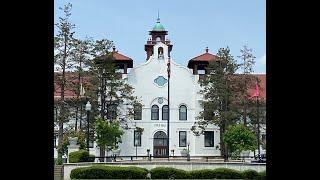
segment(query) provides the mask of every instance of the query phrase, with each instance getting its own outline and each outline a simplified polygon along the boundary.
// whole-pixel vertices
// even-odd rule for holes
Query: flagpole
[[[168,77],[168,113],[167,128],[167,148],[166,152],[167,151],[168,159],[168,161],[170,156],[169,151],[169,133],[170,135],[169,129],[170,131],[169,127],[170,113],[170,70],[171,72],[170,67],[170,55],[168,58],[168,64],[167,62],[168,69],[167,67]]]

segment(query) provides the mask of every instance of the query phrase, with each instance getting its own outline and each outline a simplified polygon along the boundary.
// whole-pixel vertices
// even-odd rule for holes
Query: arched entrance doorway
[[[153,156],[156,157],[166,157],[167,155],[167,137],[166,133],[163,132],[163,131],[159,131],[154,134],[153,147],[154,145],[153,152]]]

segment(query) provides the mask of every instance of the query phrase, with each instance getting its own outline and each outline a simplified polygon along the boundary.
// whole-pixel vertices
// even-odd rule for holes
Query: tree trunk
[[[65,82],[65,69],[66,65],[67,51],[66,53],[67,45],[67,36],[65,36],[64,46],[64,50],[62,70],[62,74],[61,91],[60,95],[61,99],[61,106],[59,122],[58,140],[58,145],[60,148],[63,140],[63,124],[65,120],[65,115],[64,102],[65,104],[64,100]],[[58,158],[62,159],[62,154],[58,151]]]
[[[58,138],[58,147],[62,148],[61,147],[61,146],[63,139],[63,117],[62,119],[61,115],[64,111],[64,107],[63,106],[65,105],[62,105],[60,111],[60,116],[59,121],[58,125],[59,123]],[[62,157],[62,152],[61,154],[59,150],[58,153],[58,159],[61,159]]]
[[[102,74],[101,85],[101,89],[100,87],[101,91],[100,95],[101,99],[101,116],[102,120],[105,120],[105,102],[106,104],[105,99],[105,89],[106,89],[104,73]]]
[[[245,128],[247,125],[247,118],[246,120],[247,115],[247,111],[246,102],[244,102],[244,112],[243,121]]]
[[[83,112],[82,108],[82,104],[80,104],[80,112],[79,125],[79,130],[82,131],[82,110]]]
[[[75,117],[76,115],[75,124],[75,130],[77,133],[77,127],[78,123],[77,125],[78,119],[78,113],[79,109],[80,108],[76,107],[76,113]]]
[[[246,98],[247,90],[247,84],[246,79],[247,81],[247,77],[244,71],[244,89],[243,87],[244,91],[244,97],[243,95],[244,99],[244,118],[243,116],[244,120],[244,124],[245,128],[247,125],[247,121],[246,116],[247,118],[247,111],[246,100],[247,96]]]
[[[221,155],[224,159],[224,161],[227,161],[227,157],[228,159],[227,155],[226,146],[223,140],[223,138],[225,130],[225,123],[223,122],[220,129],[220,145]]]

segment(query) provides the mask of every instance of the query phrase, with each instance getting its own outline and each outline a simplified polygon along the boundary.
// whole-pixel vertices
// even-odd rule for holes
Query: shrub
[[[243,178],[243,177],[240,171],[235,170],[226,168],[217,168],[213,170],[214,175],[215,173],[215,178],[220,179],[239,179]]]
[[[89,155],[89,152],[85,150],[78,150],[80,151],[76,151],[69,154],[69,162],[71,163],[86,162],[93,162],[95,158],[94,157],[96,156],[92,155]]]
[[[95,156],[90,154],[89,153],[89,158],[88,156],[85,162],[94,162],[95,160]]]
[[[72,170],[70,176],[71,179],[147,179],[148,170],[144,168],[134,167],[126,167],[106,166],[97,165],[95,166],[88,167],[82,168],[77,168]]]
[[[259,175],[258,179],[261,180],[266,180],[267,179],[266,176],[266,171],[263,171],[258,173]]]
[[[63,158],[55,158],[54,161],[55,165],[62,165],[63,164],[62,159]]]
[[[257,171],[253,170],[246,170],[242,172],[243,178],[246,179],[259,179],[259,173]]]
[[[213,170],[209,169],[204,169],[200,170],[194,170],[189,172],[189,175],[190,179],[214,179],[216,176],[215,172]]]
[[[194,170],[189,172],[189,177],[192,179],[242,179],[243,177],[242,173],[239,171],[234,170],[232,169],[222,168],[218,168],[216,169],[212,169]]]
[[[173,168],[169,167],[156,167],[158,168],[151,169],[150,174],[151,172],[151,178],[154,179],[188,179],[189,177],[189,173],[183,170]]]

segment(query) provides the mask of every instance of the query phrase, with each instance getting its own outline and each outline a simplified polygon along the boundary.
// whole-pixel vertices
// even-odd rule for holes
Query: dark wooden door
[[[154,144],[153,152],[153,156],[156,157],[166,157],[168,155],[167,148],[167,136],[164,132],[160,131],[159,131],[155,133],[154,137],[153,146]]]

